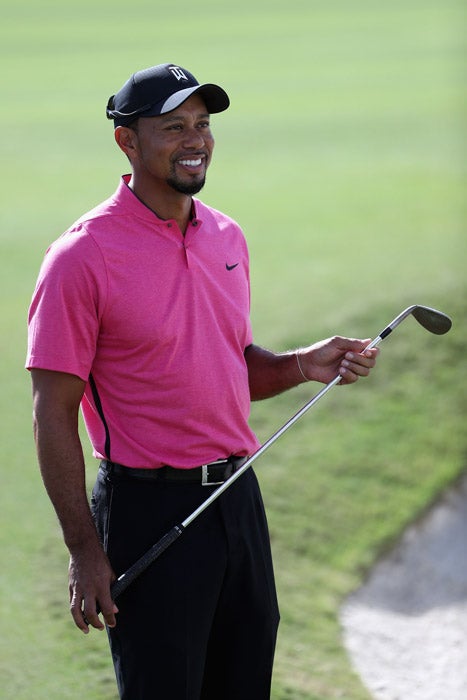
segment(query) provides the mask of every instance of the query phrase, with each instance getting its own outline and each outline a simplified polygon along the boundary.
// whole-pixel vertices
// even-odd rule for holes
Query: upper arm
[[[82,379],[75,375],[61,372],[39,369],[31,369],[34,414],[36,418],[45,412],[49,415],[67,413],[71,415],[77,414],[86,384]]]
[[[49,248],[41,267],[29,309],[28,320],[28,344],[26,368],[33,369],[49,370],[66,375],[76,375],[86,382],[94,360],[102,315],[107,302],[107,275],[98,272],[103,268],[98,248],[89,234],[78,228],[68,235],[64,235]],[[46,386],[48,390],[52,389],[52,377],[40,379],[40,387]],[[69,387],[74,380],[70,377],[60,377],[54,378]]]
[[[250,387],[255,384],[258,374],[261,374],[261,368],[263,364],[264,356],[265,351],[258,346],[251,344],[245,348],[244,353],[245,360],[247,367]]]

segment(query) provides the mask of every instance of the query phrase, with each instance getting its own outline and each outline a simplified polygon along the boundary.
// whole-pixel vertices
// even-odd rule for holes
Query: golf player
[[[130,163],[131,173],[123,176],[114,195],[82,217],[51,245],[45,256],[30,307],[27,364],[32,376],[35,441],[43,480],[61,524],[70,555],[69,584],[71,615],[79,630],[107,628],[120,696],[124,700],[268,700],[279,617],[267,525],[254,469],[249,469],[114,602],[110,592],[110,584],[168,531],[192,512],[260,446],[248,423],[250,401],[270,397],[306,381],[330,382],[339,372],[345,385],[367,375],[375,363],[377,349],[362,352],[369,341],[336,337],[296,350],[276,353],[254,344],[249,315],[250,299],[248,249],[238,223],[194,197],[203,187],[214,148],[210,115],[227,110],[230,101],[224,89],[211,83],[200,84],[187,69],[168,63],[136,72],[107,103],[107,117],[113,121],[116,143]],[[78,430],[80,406],[99,469],[90,504],[87,497],[83,453]]]

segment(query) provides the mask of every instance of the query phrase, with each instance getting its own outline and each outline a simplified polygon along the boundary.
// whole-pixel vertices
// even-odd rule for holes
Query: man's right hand
[[[118,609],[111,597],[110,590],[111,583],[116,579],[115,575],[105,554],[101,547],[93,545],[73,552],[70,557],[69,575],[70,610],[76,626],[87,635],[90,625],[99,630],[104,630],[104,624],[98,615],[101,611],[105,622],[109,627],[115,627]]]

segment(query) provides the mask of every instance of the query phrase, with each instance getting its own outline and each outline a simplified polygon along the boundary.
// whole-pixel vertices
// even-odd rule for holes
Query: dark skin
[[[57,513],[70,554],[69,580],[70,608],[75,624],[86,634],[91,626],[102,631],[104,625],[96,610],[100,608],[105,623],[111,627],[115,626],[118,609],[110,596],[110,585],[116,577],[101,545],[92,519],[86,492],[84,457],[78,431],[78,414],[86,383],[76,376],[60,372],[32,369],[34,435],[42,477],[49,496]],[[159,117],[140,118],[134,128],[116,127],[115,141],[131,162],[132,175],[129,185],[140,199],[162,219],[175,219],[181,232],[185,234],[192,207],[192,195],[202,188],[214,147],[209,115],[202,99],[195,94],[173,112]],[[336,336],[299,350],[301,367],[307,379],[327,383],[340,373],[343,384],[350,384],[367,375],[374,366],[378,349],[362,352],[370,340],[352,339]],[[296,352],[275,353],[254,344],[245,349],[251,399],[258,400],[276,395],[305,381],[298,367]]]

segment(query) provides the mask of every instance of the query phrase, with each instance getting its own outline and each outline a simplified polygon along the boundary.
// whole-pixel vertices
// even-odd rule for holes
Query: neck
[[[180,193],[167,185],[162,192],[153,188],[145,187],[135,181],[134,175],[127,184],[137,197],[162,220],[167,220],[172,219],[176,221],[181,232],[184,236],[191,217],[192,207],[192,196]]]

